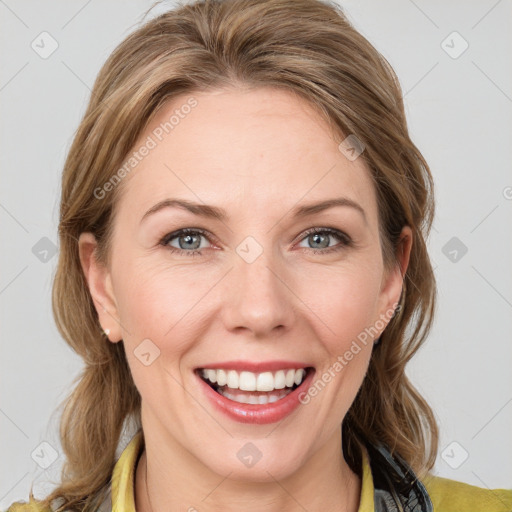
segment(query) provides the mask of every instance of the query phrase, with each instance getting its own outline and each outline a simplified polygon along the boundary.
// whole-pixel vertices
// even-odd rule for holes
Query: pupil
[[[185,244],[189,244],[194,242],[194,238],[198,238],[191,235],[184,235],[183,237],[185,240]],[[196,248],[198,247],[193,247]],[[189,247],[190,249],[190,246]]]
[[[318,241],[319,237],[321,239],[322,237],[327,239],[327,244],[328,242],[328,241],[327,237],[323,236],[320,234],[317,233],[312,235],[314,240],[313,242],[314,244],[318,243],[322,243]],[[325,247],[325,243],[324,245],[321,247]]]

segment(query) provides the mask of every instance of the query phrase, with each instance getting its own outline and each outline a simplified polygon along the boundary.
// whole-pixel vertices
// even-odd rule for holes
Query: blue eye
[[[201,238],[209,239],[207,232],[201,229],[184,228],[178,231],[165,235],[159,243],[164,246],[172,253],[193,257],[202,255],[201,249],[206,248],[201,246]],[[349,236],[338,230],[330,228],[312,228],[304,233],[301,241],[306,239],[314,244],[318,244],[320,248],[314,247],[305,248],[315,254],[324,254],[340,250],[346,247],[351,247],[353,244]],[[340,243],[333,246],[329,246],[331,237],[337,239]],[[176,239],[178,240],[178,247],[169,244]],[[322,247],[325,241],[327,241],[327,247]]]
[[[353,244],[349,236],[342,232],[331,228],[312,228],[305,233],[303,239],[307,239],[314,244],[320,244],[320,251],[317,247],[309,248],[314,254],[324,254],[343,249],[345,247],[351,247]],[[333,246],[329,246],[322,248],[322,239],[327,241],[328,245],[330,236],[336,238],[342,243]]]
[[[201,237],[207,238],[206,234],[203,230],[186,228],[173,233],[168,234],[162,239],[160,243],[168,248],[171,253],[178,253],[190,256],[202,255],[199,249],[201,245]],[[175,247],[168,244],[174,239],[178,239],[178,243],[179,247]],[[184,241],[180,243],[180,239]],[[193,249],[191,251],[187,249]]]

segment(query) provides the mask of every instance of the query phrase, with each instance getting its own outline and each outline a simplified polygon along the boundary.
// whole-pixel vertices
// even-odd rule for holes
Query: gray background
[[[431,166],[437,188],[437,212],[429,247],[439,284],[439,302],[436,324],[428,342],[409,366],[408,375],[434,407],[441,429],[440,453],[434,470],[440,475],[484,487],[512,487],[512,344],[510,338],[512,323],[512,243],[512,177],[510,173],[512,108],[511,44],[512,4],[511,0],[460,1],[352,0],[341,2],[353,23],[388,59],[397,72],[403,88],[411,135]],[[48,492],[59,478],[61,459],[55,408],[68,391],[82,364],[58,335],[51,313],[50,291],[57,258],[50,250],[57,242],[58,200],[62,164],[86,105],[94,79],[105,59],[119,42],[136,28],[152,1],[28,1],[0,0],[1,38],[0,92],[1,167],[0,216],[3,249],[0,253],[1,350],[0,373],[2,393],[0,407],[0,509],[17,499],[27,499],[31,481],[36,481],[35,494]],[[55,52],[44,59],[30,46],[39,42],[45,30],[59,43]],[[169,1],[154,9],[149,18],[173,6]],[[60,455],[46,470],[40,467],[53,460],[53,456]],[[460,56],[466,40],[469,46]]]

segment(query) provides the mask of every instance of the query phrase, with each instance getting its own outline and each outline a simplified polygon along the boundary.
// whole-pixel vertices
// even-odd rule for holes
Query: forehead
[[[362,158],[351,161],[337,148],[344,136],[334,133],[327,123],[307,101],[290,92],[275,88],[266,87],[248,90],[235,89],[188,93],[174,98],[161,107],[130,153],[139,152],[139,159],[132,171],[120,182],[121,198],[118,208],[131,216],[140,218],[153,204],[169,197],[177,197],[221,206],[230,212],[230,205],[241,214],[278,214],[299,204],[341,196],[363,203],[370,218],[376,218],[375,195],[371,178]],[[150,150],[141,151],[144,145]]]

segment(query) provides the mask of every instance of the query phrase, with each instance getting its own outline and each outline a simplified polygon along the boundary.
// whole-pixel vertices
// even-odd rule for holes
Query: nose
[[[233,267],[224,281],[222,291],[222,318],[226,329],[231,332],[247,330],[255,338],[262,339],[274,336],[280,331],[284,331],[290,328],[295,321],[295,310],[294,303],[298,300],[293,292],[293,283],[285,264],[280,264],[279,258],[271,256],[272,250],[264,250],[254,261],[249,262],[235,254]]]

